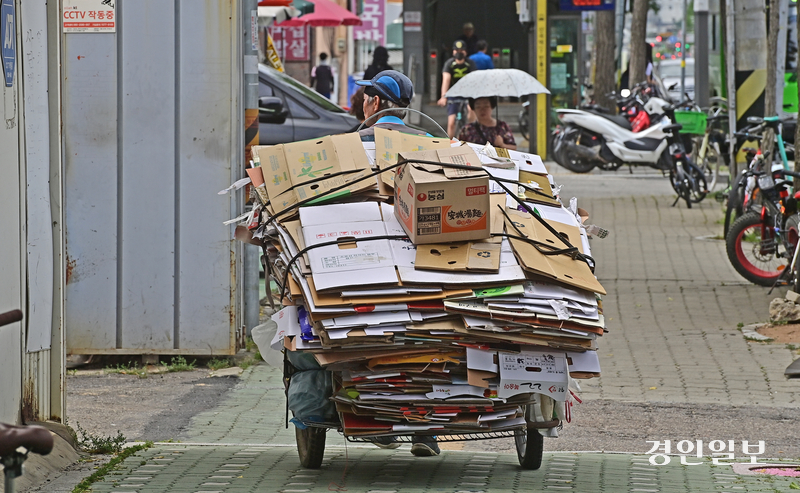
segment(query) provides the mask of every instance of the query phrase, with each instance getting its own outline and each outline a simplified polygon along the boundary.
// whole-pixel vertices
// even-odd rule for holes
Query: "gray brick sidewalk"
[[[557,181],[565,185],[565,196],[581,196],[580,206],[590,211],[591,221],[612,231],[607,239],[593,241],[593,253],[599,265],[597,274],[610,293],[603,300],[610,333],[599,340],[602,378],[582,382],[584,400],[654,403],[653,420],[658,420],[658,403],[768,406],[779,413],[781,408],[797,408],[796,383],[783,379],[783,370],[794,357],[785,347],[746,342],[735,326],[766,320],[769,300],[767,289],[745,283],[728,264],[723,242],[709,239],[720,232],[720,206],[709,198],[689,211],[683,205],[672,209],[669,186],[665,179],[637,171],[633,176],[558,174]],[[330,431],[322,470],[311,471],[300,469],[294,442],[294,430],[284,428],[285,401],[279,372],[261,364],[244,372],[240,383],[217,409],[196,415],[182,444],[160,444],[126,460],[120,469],[93,487],[95,492],[238,492],[277,491],[422,492],[572,491],[581,492],[789,492],[792,479],[738,474],[729,466],[713,466],[707,456],[699,466],[682,466],[676,457],[668,466],[651,466],[646,456],[626,454],[547,452],[540,471],[521,471],[514,454],[470,451],[445,450],[440,457],[419,459],[409,455],[407,445],[393,452],[346,442],[341,435]],[[687,438],[670,435],[651,439]],[[680,424],[669,423],[673,430],[680,430]],[[582,419],[577,407],[575,420]]]
[[[449,451],[436,458],[416,458],[409,454],[407,446],[391,451],[346,442],[337,432],[329,431],[325,457],[321,470],[305,470],[300,467],[293,441],[293,430],[283,430],[283,400],[277,398],[274,383],[280,381],[279,373],[265,364],[246,370],[240,383],[216,410],[198,415],[193,421],[189,435],[194,443],[163,443],[134,455],[92,488],[94,493],[128,493],[185,492],[189,493],[304,492],[338,491],[384,493],[409,493],[426,492],[477,493],[545,491],[567,491],[599,493],[644,492],[788,492],[793,479],[736,474],[730,466],[713,466],[709,458],[701,459],[702,465],[682,466],[676,457],[666,466],[653,466],[643,455],[588,453],[546,453],[540,470],[532,471],[520,470],[515,454]],[[214,441],[206,445],[196,445],[199,440]]]
[[[739,322],[747,324],[766,320],[769,301],[787,288],[779,288],[770,296],[767,289],[746,283],[731,267],[726,255],[724,241],[707,238],[721,232],[719,204],[708,199],[689,210],[684,207],[670,207],[670,197],[638,196],[585,200],[581,203],[592,215],[591,220],[612,231],[607,239],[593,241],[593,252],[598,264],[597,274],[609,293],[604,302],[610,333],[599,340],[602,377],[582,384],[586,397],[632,401],[706,403],[736,405],[797,406],[797,383],[783,379],[784,368],[794,360],[792,353],[782,345],[769,345],[747,342],[736,328]]]

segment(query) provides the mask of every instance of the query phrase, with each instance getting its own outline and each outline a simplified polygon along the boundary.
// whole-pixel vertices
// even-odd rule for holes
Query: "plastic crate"
[[[676,121],[684,127],[679,131],[685,134],[699,134],[701,135],[705,133],[707,124],[707,115],[703,112],[680,110],[676,110],[675,115]]]

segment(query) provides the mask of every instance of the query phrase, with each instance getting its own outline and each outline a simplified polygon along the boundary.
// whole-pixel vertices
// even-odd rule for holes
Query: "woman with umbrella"
[[[497,104],[497,97],[481,97],[476,99],[470,98],[468,102],[470,107],[475,113],[477,117],[477,121],[466,125],[461,130],[458,136],[458,140],[479,144],[484,144],[489,143],[496,147],[501,147],[514,150],[517,148],[513,134],[507,123],[492,117],[492,113]]]
[[[492,110],[497,107],[497,97],[521,97],[527,95],[544,93],[549,94],[548,90],[531,75],[516,69],[490,69],[468,73],[454,86],[447,91],[446,97],[450,98],[455,97],[468,98],[470,106],[476,112],[477,122],[466,125],[459,134],[458,139],[466,141],[481,144],[489,143],[496,147],[516,149],[516,144],[509,126],[504,122],[492,117]]]

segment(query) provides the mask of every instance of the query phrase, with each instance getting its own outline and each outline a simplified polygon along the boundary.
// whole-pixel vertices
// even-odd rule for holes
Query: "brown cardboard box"
[[[436,138],[432,137],[409,134],[383,128],[376,128],[375,133],[376,155],[376,163],[380,169],[384,169],[389,166],[396,164],[398,153],[405,152],[419,151],[441,149],[446,149],[450,148],[450,143],[449,139]],[[381,179],[386,185],[391,187],[394,184],[395,172],[390,171],[380,174]],[[439,160],[434,157],[432,160]]]
[[[460,242],[444,244],[429,244],[416,249],[415,269],[454,271],[498,272],[500,267],[500,257],[501,247],[500,243],[476,242]]]
[[[580,260],[573,260],[570,256],[562,254],[556,255],[546,255],[541,252],[533,245],[525,241],[512,238],[510,241],[516,256],[522,266],[525,270],[565,284],[601,294],[607,294],[586,263]],[[509,233],[522,234],[534,241],[560,249],[566,248],[565,244],[530,214],[508,209],[506,221],[506,229]],[[580,230],[576,227],[552,221],[548,222],[561,236],[582,251],[580,235]]]
[[[322,137],[323,138],[271,146],[254,146],[253,149],[260,163],[272,211],[278,212],[291,205],[314,196],[318,196],[329,190],[347,184],[351,185],[336,194],[341,195],[376,188],[376,180],[372,177],[360,180],[371,173],[370,164],[357,133]],[[319,178],[341,171],[353,171],[353,173],[339,175],[320,181]]]
[[[425,170],[425,165],[416,165],[409,163],[398,168],[395,177],[395,213],[404,230],[414,244],[424,244],[483,239],[490,238],[489,208],[490,204],[488,176],[483,176],[449,179],[441,172],[433,172]],[[430,160],[432,151],[419,151],[399,154],[397,160],[404,161],[418,159]]]

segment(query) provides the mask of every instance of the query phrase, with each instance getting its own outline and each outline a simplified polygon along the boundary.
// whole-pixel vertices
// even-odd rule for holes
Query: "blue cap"
[[[410,79],[401,73],[394,70],[386,70],[377,74],[370,80],[362,80],[355,82],[358,85],[374,88],[380,97],[402,106],[407,106],[413,97],[413,85]]]

